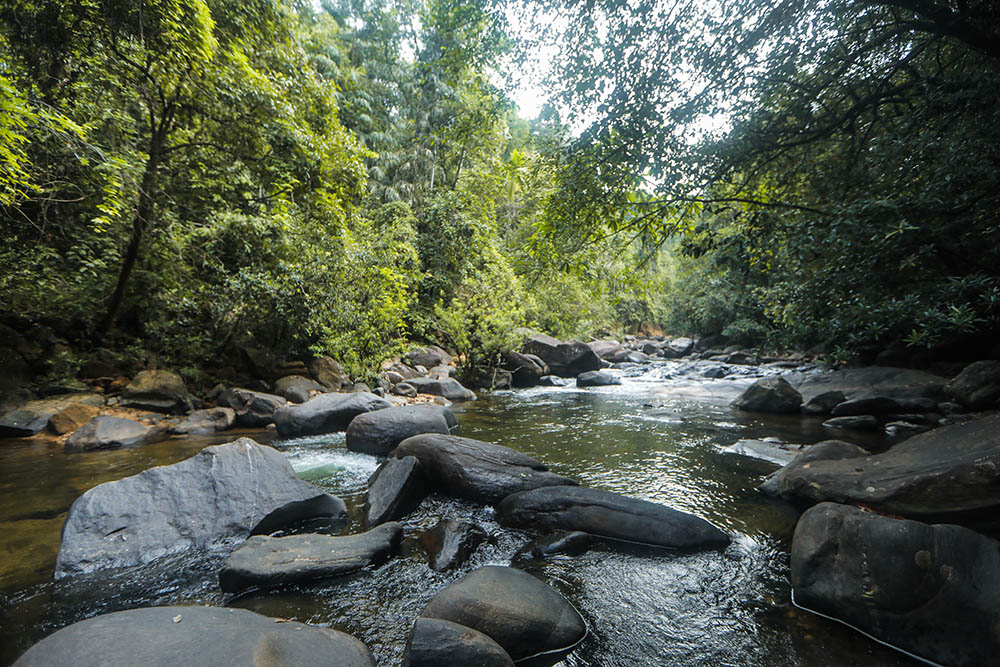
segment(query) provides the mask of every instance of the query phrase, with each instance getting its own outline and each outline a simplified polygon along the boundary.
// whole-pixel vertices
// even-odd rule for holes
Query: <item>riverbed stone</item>
[[[266,665],[270,667],[376,667],[368,648],[357,639],[343,632],[260,615],[246,610],[220,607],[182,606],[165,606],[120,611],[90,618],[61,629],[30,648],[15,664],[19,667],[70,665],[77,667],[99,667],[137,665],[156,667],[173,667],[179,664],[206,665]]]
[[[426,475],[432,486],[450,495],[484,503],[495,503],[506,496],[519,491],[553,485],[576,485],[575,481],[548,471],[546,466],[530,456],[509,448],[468,438],[439,434],[424,434],[406,438],[390,455],[397,458],[413,456],[420,460]]]
[[[462,565],[488,537],[486,531],[472,521],[451,519],[441,519],[434,527],[424,533],[420,538],[420,544],[427,556],[430,567],[436,571],[445,571]]]
[[[577,376],[576,381],[578,387],[593,387],[615,385],[621,385],[621,380],[614,375],[601,371],[587,371]]]
[[[513,494],[503,499],[497,506],[497,521],[505,526],[550,530],[582,531],[601,537],[684,550],[724,548],[731,542],[728,535],[704,519],[663,505],[592,488],[561,486],[535,489]]]
[[[262,588],[292,584],[301,584],[346,575],[370,566],[383,564],[397,551],[402,534],[402,524],[389,521],[361,534],[338,536],[310,534],[275,537],[260,535],[251,537],[229,556],[219,574],[220,587],[224,592],[235,593],[251,588]]]
[[[471,401],[476,400],[476,394],[472,391],[463,386],[456,380],[452,378],[433,378],[419,377],[408,380],[407,383],[414,387],[420,393],[441,396],[451,401]]]
[[[232,443],[208,447],[192,457],[173,465],[153,467],[138,474],[91,488],[72,504],[65,520],[55,571],[56,578],[110,568],[145,564],[158,558],[196,548],[208,548],[244,539],[273,512],[293,503],[298,503],[326,494],[296,476],[286,457],[278,451],[247,438],[241,438]],[[308,516],[288,517],[302,519]]]
[[[585,343],[577,340],[563,341],[544,334],[535,334],[528,338],[522,347],[523,353],[536,355],[548,365],[552,374],[564,377],[575,377],[581,373],[602,368],[601,358]]]
[[[839,440],[828,440],[808,446],[789,463],[782,468],[771,474],[759,488],[761,492],[771,496],[778,496],[782,494],[782,488],[783,480],[797,470],[817,461],[830,460],[837,460],[870,456],[870,452],[852,443]]]
[[[409,350],[405,356],[407,363],[414,367],[419,365],[428,368],[441,365],[451,365],[452,361],[451,357],[445,350],[438,346],[430,345],[425,347],[416,347]]]
[[[235,424],[236,416],[235,410],[228,407],[218,407],[194,411],[178,424],[170,427],[169,431],[173,434],[202,435],[211,434],[229,429]]]
[[[183,414],[192,410],[192,401],[182,378],[175,373],[165,370],[146,370],[138,373],[122,392],[121,401],[122,406],[174,414]]]
[[[693,351],[695,342],[690,338],[686,337],[679,337],[671,340],[663,347],[663,353],[667,356],[674,358],[678,358],[688,355]]]
[[[506,651],[492,639],[479,631],[447,620],[427,618],[417,618],[408,637],[401,667],[446,667],[450,665],[457,667],[514,667],[514,662]]]
[[[99,415],[75,431],[67,440],[64,447],[66,451],[89,451],[101,449],[114,449],[124,447],[129,447],[146,444],[162,437],[166,429],[146,426],[133,420],[106,415]]]
[[[508,351],[503,353],[503,368],[511,372],[512,384],[517,387],[529,387],[537,385],[541,377],[549,373],[549,369],[543,360],[535,355],[512,351]]]
[[[48,429],[58,435],[62,435],[73,432],[100,414],[100,407],[83,403],[73,403],[53,415],[48,422]]]
[[[798,412],[802,403],[802,396],[783,378],[779,376],[771,376],[757,380],[732,402],[732,406],[737,409],[754,412],[779,413],[791,413]]]
[[[346,445],[349,450],[384,457],[406,438],[423,433],[439,433],[448,434],[450,430],[445,413],[451,412],[447,407],[423,404],[388,408],[360,414],[352,420],[346,431]]]
[[[473,571],[439,592],[422,611],[421,617],[451,621],[486,634],[499,644],[516,662],[538,654],[570,649],[581,641],[587,633],[586,625],[579,613],[563,596],[543,582],[529,574],[509,567],[488,566]]]
[[[556,555],[564,555],[573,556],[580,555],[588,551],[595,542],[595,536],[582,531],[557,531],[532,540],[519,549],[512,560],[516,561],[544,559]]]
[[[911,397],[938,397],[942,392],[947,379],[927,372],[913,369],[875,366],[869,366],[826,372],[794,372],[781,375],[803,396],[807,402],[817,395],[829,391],[842,391],[848,399],[864,396],[889,396],[897,399]]]
[[[788,464],[803,452],[804,445],[778,442],[772,442],[767,440],[749,439],[741,439],[731,445],[721,448],[722,453],[744,456],[761,460],[781,466]]]
[[[274,412],[274,420],[279,434],[284,437],[295,437],[328,433],[346,430],[353,419],[359,415],[364,413],[393,407],[392,403],[370,392],[361,391],[349,394],[323,394],[314,397],[302,404],[282,406]]]
[[[914,518],[956,516],[973,511],[982,511],[1000,507],[1000,415],[993,415],[959,424],[944,426],[911,437],[881,454],[833,460],[815,461],[808,465],[790,464],[779,485],[781,497],[806,504],[830,501],[848,504],[861,504],[886,512]]]
[[[900,403],[893,398],[885,396],[868,396],[846,400],[834,406],[830,413],[833,417],[864,415],[885,415],[902,411]]]
[[[275,411],[287,405],[287,400],[283,397],[268,393],[241,388],[234,388],[224,391],[220,396],[218,402],[221,407],[231,407],[235,412],[237,425],[248,427],[258,427],[265,426],[273,422]]]
[[[947,395],[972,410],[982,410],[995,406],[1000,398],[1000,360],[985,360],[973,363],[964,368],[957,376],[945,385],[944,390]]]
[[[275,394],[281,396],[291,403],[303,403],[307,401],[313,393],[322,393],[327,390],[323,385],[316,381],[300,375],[288,375],[278,379],[275,383]]]
[[[538,385],[541,386],[551,386],[558,387],[565,386],[568,384],[566,380],[558,376],[552,375],[546,375],[539,378]]]
[[[48,398],[29,401],[5,413],[0,419],[0,437],[29,437],[37,434],[46,428],[52,416],[74,404],[80,403],[92,406],[99,407],[104,405],[104,398],[98,394],[85,392],[65,394]]]
[[[837,429],[854,430],[871,431],[879,429],[880,425],[878,418],[873,415],[865,415],[855,415],[836,417],[825,420],[822,424],[825,428]]]
[[[334,392],[339,392],[346,385],[350,385],[350,378],[339,363],[328,356],[321,355],[310,360],[307,365],[310,375],[327,389]]]
[[[613,362],[617,362],[624,361],[629,352],[621,343],[615,340],[600,340],[596,341],[592,341],[586,344],[602,359]]]
[[[941,665],[972,666],[999,664],[1000,644],[997,621],[1000,616],[1000,590],[993,583],[1000,579],[1000,542],[955,525],[932,525],[889,517],[834,503],[822,503],[804,513],[796,526],[791,551],[791,578],[796,605],[832,617],[887,643]]]
[[[383,462],[370,479],[363,507],[365,528],[370,528],[385,522],[399,519],[407,515],[420,504],[429,491],[428,483],[419,460],[411,455],[400,458],[390,458]]]

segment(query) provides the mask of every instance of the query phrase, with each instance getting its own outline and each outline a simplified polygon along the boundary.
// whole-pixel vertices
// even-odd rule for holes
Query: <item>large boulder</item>
[[[592,387],[616,385],[622,385],[621,380],[616,376],[606,372],[600,371],[588,371],[577,375],[576,382],[578,387]]]
[[[841,390],[833,390],[817,394],[811,397],[808,402],[803,405],[801,409],[803,414],[812,415],[824,415],[828,414],[838,405],[847,401],[846,395]]]
[[[451,401],[469,401],[476,400],[476,394],[472,391],[461,385],[457,380],[450,378],[433,378],[420,377],[407,380],[407,383],[414,387],[420,393],[441,396]]]
[[[357,535],[335,536],[316,534],[295,535],[284,537],[252,536],[230,555],[219,574],[220,587],[224,592],[235,593],[251,588],[261,588],[291,584],[300,584],[350,574],[371,565],[380,565],[390,558],[397,549],[402,535],[402,524],[389,522]]]
[[[471,521],[451,519],[441,519],[435,526],[420,537],[420,544],[427,555],[430,568],[436,571],[442,571],[462,565],[489,536],[482,528]]]
[[[318,382],[309,378],[298,375],[288,375],[278,379],[275,383],[275,394],[281,396],[291,403],[303,403],[310,399],[311,392],[317,392],[322,393],[326,391],[325,387]]]
[[[349,394],[322,394],[311,399],[302,404],[285,406],[276,410],[273,417],[279,434],[284,437],[295,437],[328,433],[346,430],[353,419],[363,413],[393,407],[390,402],[369,392],[357,392]]]
[[[146,444],[162,437],[165,429],[149,427],[133,420],[106,415],[99,415],[86,424],[75,431],[65,442],[65,451],[88,451],[100,449],[112,449]]]
[[[759,379],[750,386],[736,399],[732,402],[732,406],[737,409],[754,412],[781,413],[791,413],[798,412],[802,403],[802,396],[783,378],[779,376],[772,376]]]
[[[679,549],[725,548],[730,542],[729,536],[702,518],[676,510],[666,506],[601,490],[583,487],[551,487],[530,490],[510,495],[502,500],[497,507],[497,519],[502,525],[547,530],[583,531],[601,537]]]
[[[628,350],[619,342],[614,340],[600,340],[588,342],[588,345],[599,358],[612,362],[620,362],[625,360],[628,354]]]
[[[513,386],[518,387],[529,387],[537,385],[540,378],[548,374],[549,369],[545,362],[535,355],[522,353],[515,351],[508,351],[503,354],[503,368],[510,372]]]
[[[326,494],[297,477],[285,456],[248,438],[241,438],[232,443],[206,448],[194,456],[173,465],[151,468],[138,474],[91,488],[72,504],[65,520],[55,571],[56,578],[110,568],[145,564],[163,556],[244,539],[272,513],[294,504],[302,510],[301,515],[287,519],[306,519],[316,506],[304,502]],[[341,514],[346,514],[343,502],[332,499]]]
[[[70,665],[77,667],[124,667],[130,665],[143,665],[153,667],[173,667],[179,664],[204,665],[266,665],[273,667],[375,667],[375,662],[364,644],[350,635],[330,629],[266,617],[246,610],[220,607],[164,606],[115,612],[87,619],[64,628],[47,637],[27,651],[15,664],[19,667]]]
[[[370,528],[385,522],[401,518],[416,508],[428,493],[428,484],[418,459],[412,456],[406,456],[399,459],[393,458],[388,459],[378,468],[369,481],[369,486],[363,506],[365,527]]]
[[[895,398],[922,397],[935,397],[940,394],[947,380],[939,376],[913,369],[875,366],[845,369],[829,372],[799,372],[787,373],[782,376],[802,395],[806,403],[819,394],[831,391],[840,391],[849,399],[864,396],[887,396]]]
[[[171,434],[202,435],[210,434],[229,429],[234,425],[236,418],[235,410],[228,407],[217,407],[195,411],[182,421],[169,429]]]
[[[875,638],[932,663],[956,666],[1000,665],[1000,634],[997,630],[997,620],[1000,616],[1000,589],[993,584],[1000,578],[1000,543],[962,527],[951,525],[931,525],[874,514],[857,508],[824,502],[803,514],[795,529],[791,554],[791,577],[795,604],[836,619]]]
[[[509,567],[487,566],[471,572],[438,593],[423,610],[420,617],[447,620],[482,632],[498,643],[516,662],[536,655],[570,649],[581,641],[587,633],[586,624],[575,608],[555,590],[529,574]]]
[[[854,444],[838,440],[827,440],[808,447],[780,469],[771,474],[759,488],[764,494],[772,496],[779,496],[786,477],[792,475],[794,471],[817,461],[846,459],[870,456],[870,452]]]
[[[450,495],[485,503],[495,503],[506,496],[519,491],[553,485],[576,485],[575,481],[550,472],[542,463],[520,452],[498,445],[450,435],[422,434],[405,439],[392,453],[392,457],[414,456],[419,460],[430,483]]]
[[[358,415],[351,421],[346,433],[346,445],[349,450],[380,456],[386,456],[401,442],[410,436],[426,433],[437,433],[448,434],[450,430],[445,413],[451,412],[447,407],[423,404],[392,407]]]
[[[138,373],[122,392],[121,402],[122,406],[174,414],[182,414],[188,412],[192,409],[192,401],[182,378],[173,372],[162,370],[148,370]]]
[[[521,349],[523,353],[536,355],[548,365],[552,374],[564,377],[575,377],[581,373],[588,371],[602,369],[601,358],[585,343],[575,340],[565,342],[544,334],[535,334],[526,341]]]
[[[0,419],[0,437],[27,437],[35,435],[45,429],[52,417],[71,406],[79,403],[90,406],[99,407],[104,405],[104,399],[99,394],[91,393],[77,393],[57,396],[49,398],[30,401],[4,414]]]
[[[432,346],[414,348],[408,351],[404,358],[410,366],[423,366],[426,368],[431,368],[437,366],[447,366],[452,364],[452,358],[446,351],[439,347],[431,345]]]
[[[881,454],[834,460],[822,460],[804,464],[793,462],[783,471],[778,490],[782,498],[809,504],[827,501],[865,505],[881,511],[913,517],[951,515],[1000,507],[1000,415],[995,414],[978,420],[942,427],[911,437]]]
[[[310,373],[314,379],[330,391],[337,392],[341,391],[342,387],[350,384],[350,378],[338,362],[329,357],[321,355],[310,360],[308,364],[308,368]]]
[[[1000,360],[986,360],[973,363],[966,367],[953,379],[945,385],[944,390],[946,394],[968,408],[974,410],[981,410],[996,406],[1000,397]]]
[[[514,667],[514,662],[504,649],[490,637],[477,630],[443,619],[417,618],[408,637],[401,667],[445,667],[449,665],[457,667]]]
[[[242,388],[235,388],[224,391],[218,401],[220,406],[232,408],[235,412],[237,425],[248,427],[259,427],[268,425],[274,421],[274,412],[287,404],[287,400],[281,396]]]
[[[683,337],[679,337],[670,341],[663,349],[664,355],[673,358],[677,358],[685,356],[691,353],[694,349],[695,343],[691,338]]]

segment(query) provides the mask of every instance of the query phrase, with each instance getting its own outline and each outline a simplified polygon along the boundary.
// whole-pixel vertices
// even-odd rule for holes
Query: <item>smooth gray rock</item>
[[[830,413],[833,417],[846,416],[869,415],[883,415],[902,411],[898,401],[890,397],[884,396],[869,396],[849,399],[834,406]]]
[[[147,370],[138,373],[122,392],[121,402],[122,406],[175,414],[182,414],[188,412],[193,408],[191,398],[183,381],[177,374],[164,370]]]
[[[424,347],[419,347],[409,350],[405,356],[406,362],[412,366],[423,366],[426,368],[430,368],[441,365],[451,365],[452,359],[450,355],[444,350],[437,346],[431,345]]]
[[[847,399],[843,391],[836,390],[821,393],[814,396],[806,403],[802,406],[801,410],[803,414],[814,415],[822,415],[829,414],[834,407],[846,401]]]
[[[808,401],[819,394],[830,391],[842,391],[848,399],[871,395],[890,396],[895,398],[920,397],[935,397],[940,394],[947,380],[942,377],[914,369],[873,366],[847,369],[828,372],[810,372],[788,373],[782,376]]]
[[[583,531],[596,536],[677,549],[723,548],[729,545],[731,537],[704,519],[658,504],[592,488],[562,486],[535,489],[509,495],[498,504],[496,514],[498,522],[505,526],[555,530]]]
[[[276,381],[274,390],[277,395],[281,396],[291,403],[303,403],[309,400],[311,392],[318,392],[322,393],[326,391],[325,386],[314,380],[300,375],[289,375],[280,378]]]
[[[88,451],[100,449],[110,449],[135,446],[149,443],[163,436],[165,429],[149,427],[133,420],[115,417],[108,415],[99,415],[75,431],[66,441],[64,447],[66,451]]]
[[[771,474],[759,488],[765,495],[776,496],[781,495],[783,480],[797,470],[808,464],[818,461],[827,460],[837,460],[870,456],[870,452],[854,444],[837,440],[828,440],[807,447],[789,463],[777,471]]]
[[[441,591],[430,601],[421,614],[422,618],[435,618],[454,622],[486,634],[499,644],[516,662],[538,654],[570,649],[585,637],[587,630],[584,620],[572,605],[555,590],[529,574],[509,567],[487,566],[471,572]]]
[[[772,376],[759,379],[750,386],[736,399],[731,404],[736,409],[755,412],[778,413],[791,413],[798,412],[802,403],[802,396],[783,378],[779,376]]]
[[[994,584],[1000,577],[1000,543],[959,526],[927,524],[883,516],[842,505],[825,502],[805,512],[796,526],[791,553],[791,576],[795,604],[839,620],[878,639],[936,664],[960,666],[1000,665],[1000,635],[997,631],[997,620],[1000,616],[1000,590]]]
[[[203,434],[210,434],[229,429],[234,425],[236,417],[235,409],[227,407],[218,407],[194,411],[180,423],[169,428],[171,434],[186,434],[190,435]]]
[[[566,380],[558,376],[552,375],[546,375],[539,378],[538,385],[541,386],[565,386],[568,384]]]
[[[264,616],[246,610],[217,607],[167,606],[135,609],[96,616],[63,628],[34,645],[14,664],[20,667],[49,667],[60,665],[79,667],[128,667],[136,665],[155,667],[175,667],[179,665],[265,665],[272,667],[376,667],[371,654],[362,642],[342,632]]]
[[[242,438],[232,443],[206,448],[194,456],[173,465],[154,467],[135,475],[93,487],[77,499],[70,508],[64,525],[55,571],[56,578],[111,568],[145,564],[158,558],[196,548],[210,547],[243,539],[273,512],[287,505],[326,494],[297,477],[283,454],[247,438]]]
[[[985,360],[972,363],[964,369],[953,379],[945,385],[944,390],[946,394],[968,408],[974,410],[982,410],[995,406],[1000,398],[1000,360]]]
[[[860,430],[865,430],[870,431],[879,429],[880,423],[878,419],[873,415],[853,415],[849,416],[836,417],[823,421],[822,426],[833,429]]]
[[[354,535],[334,536],[315,534],[294,535],[285,537],[252,536],[230,555],[219,574],[220,587],[224,592],[235,593],[251,588],[263,588],[291,584],[300,584],[350,574],[371,565],[381,565],[397,551],[402,532],[402,525],[395,522],[382,524],[364,533]]]
[[[561,341],[553,337],[542,334],[534,334],[522,346],[523,353],[536,355],[548,365],[552,374],[564,377],[575,377],[581,373],[592,370],[598,370],[602,368],[601,359],[587,344],[577,340]]]
[[[576,382],[578,387],[591,387],[615,385],[621,385],[621,380],[612,374],[601,371],[588,371],[577,375]]]
[[[247,427],[258,427],[265,426],[273,422],[275,411],[287,405],[286,399],[277,395],[240,388],[227,389],[220,396],[218,403],[224,407],[230,407],[235,410],[237,424]]]
[[[386,456],[401,442],[410,436],[426,433],[439,433],[448,434],[450,430],[446,413],[452,413],[449,409],[443,406],[423,404],[388,408],[358,415],[350,423],[346,432],[346,445],[349,450],[380,456]]]
[[[482,528],[471,521],[450,519],[441,519],[435,526],[420,537],[420,544],[427,555],[430,568],[436,571],[448,570],[462,565],[489,536]]]
[[[484,503],[493,503],[512,493],[529,489],[555,485],[576,485],[575,481],[550,472],[542,463],[524,454],[503,446],[450,435],[424,434],[405,439],[393,452],[392,456],[398,458],[413,456],[420,460],[426,475],[431,484],[447,494]]]
[[[76,393],[63,395],[50,398],[30,401],[4,414],[0,419],[0,437],[30,437],[44,430],[53,416],[71,405],[78,403],[99,407],[104,405],[104,399],[99,394],[91,393]]]
[[[408,380],[407,383],[414,387],[420,393],[441,396],[451,401],[471,401],[476,400],[476,394],[472,391],[461,385],[458,381],[451,378],[438,379],[421,377]]]
[[[380,465],[369,481],[369,485],[364,504],[365,527],[370,528],[385,522],[402,518],[416,508],[428,493],[429,488],[419,460],[411,455],[400,458],[390,458]]]
[[[613,362],[619,362],[624,360],[629,351],[620,342],[613,340],[599,340],[586,343],[601,359]]]
[[[414,623],[408,638],[401,667],[514,667],[514,662],[504,649],[492,639],[481,632],[453,622],[440,619],[418,618]]]
[[[295,437],[328,433],[346,430],[353,419],[363,413],[394,407],[390,402],[369,392],[362,391],[349,394],[323,394],[315,397],[302,404],[285,406],[275,411],[274,418],[278,433],[284,437]]]

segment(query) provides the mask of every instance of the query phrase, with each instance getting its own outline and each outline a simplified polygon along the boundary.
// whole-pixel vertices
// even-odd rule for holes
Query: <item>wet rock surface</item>
[[[401,442],[411,436],[426,433],[437,433],[448,434],[450,430],[447,415],[452,412],[443,406],[425,405],[397,406],[360,414],[351,421],[346,431],[346,444],[348,449],[378,456],[386,456]]]
[[[602,369],[601,358],[585,343],[576,340],[564,341],[542,334],[537,334],[530,337],[521,348],[523,353],[536,355],[548,365],[552,374],[563,377],[575,377],[583,372]]]
[[[577,376],[576,381],[578,387],[591,387],[615,385],[621,385],[621,380],[617,377],[609,373],[601,371],[588,371]]]
[[[427,618],[417,618],[407,640],[402,667],[445,667],[449,665],[476,667],[513,667],[514,663],[509,654],[496,642],[488,636],[476,630],[447,620]]]
[[[791,413],[798,412],[802,403],[802,396],[783,378],[779,376],[772,376],[758,380],[744,391],[731,405],[736,409],[754,412],[781,413]]]
[[[364,525],[369,528],[382,523],[404,517],[418,505],[428,493],[429,487],[419,460],[411,455],[398,458],[391,458],[382,463],[369,481],[364,503]]]
[[[431,529],[423,534],[420,539],[421,546],[427,555],[430,568],[436,571],[443,571],[462,565],[479,546],[488,539],[488,535],[481,527],[470,521],[451,519],[442,519]]]

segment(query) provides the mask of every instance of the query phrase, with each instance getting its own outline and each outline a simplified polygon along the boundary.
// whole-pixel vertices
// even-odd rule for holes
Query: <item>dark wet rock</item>
[[[349,574],[371,565],[379,565],[387,561],[398,548],[403,526],[395,521],[380,525],[364,533],[342,536],[311,534],[274,537],[259,535],[251,537],[229,556],[219,574],[220,587],[224,592],[235,593],[251,588],[262,588],[311,582]]]
[[[573,556],[580,555],[588,551],[596,540],[591,534],[581,531],[557,531],[533,540],[520,549],[514,557],[514,561],[523,560],[534,560],[547,558],[556,555],[568,555]]]
[[[870,366],[868,367],[844,369],[830,372],[799,372],[782,375],[786,380],[796,388],[807,402],[819,394],[830,391],[842,391],[848,399],[864,396],[890,396],[895,398],[922,397],[936,398],[942,391],[947,379],[926,372],[912,369]]]
[[[194,411],[182,421],[169,429],[171,434],[210,434],[231,428],[235,424],[236,414],[232,408],[226,407],[218,407]]]
[[[383,366],[384,370],[396,373],[401,376],[405,380],[420,377],[420,373],[410,366],[397,361],[394,361]]]
[[[511,372],[513,385],[517,387],[529,387],[537,385],[541,377],[549,374],[549,368],[540,358],[532,354],[525,354],[514,351],[508,351],[503,354],[503,368]]]
[[[308,370],[313,378],[327,389],[334,392],[339,392],[346,385],[350,385],[350,378],[338,362],[327,356],[320,356],[310,360],[308,364]]]
[[[248,438],[242,438],[232,443],[206,448],[194,456],[173,465],[154,467],[138,474],[91,488],[73,503],[65,521],[55,571],[56,578],[109,568],[144,564],[164,556],[244,538],[271,513],[287,505],[323,495],[321,491],[297,477],[283,454]]]
[[[712,366],[702,372],[703,377],[711,379],[720,379],[726,377],[728,374],[728,369],[724,366]]]
[[[836,417],[823,421],[822,426],[833,429],[864,430],[868,431],[880,429],[880,421],[873,415],[853,415],[849,416]]]
[[[47,424],[50,431],[58,435],[62,435],[73,432],[100,414],[100,407],[83,403],[73,403],[52,415]]]
[[[959,526],[927,524],[883,516],[842,505],[823,503],[802,514],[795,531],[791,554],[791,578],[796,604],[839,620],[886,643],[938,664],[975,666],[999,664],[1000,642],[996,621],[1000,614],[1000,589],[986,582],[995,582],[1000,576],[1000,543]]]
[[[851,443],[838,440],[827,440],[807,447],[788,464],[768,477],[760,487],[761,491],[767,495],[774,496],[780,495],[784,479],[805,466],[817,461],[846,459],[870,456],[869,451]]]
[[[658,356],[665,351],[667,344],[663,341],[637,341],[636,344],[637,349],[648,356]]]
[[[887,433],[891,435],[910,435],[927,431],[931,429],[931,425],[902,420],[894,420],[886,423],[884,428]]]
[[[271,535],[276,533],[317,532],[329,533],[331,531],[339,532],[347,525],[348,517],[344,501],[337,497],[324,493],[303,500],[290,502],[272,511],[252,528],[251,535]],[[311,530],[300,530],[304,526],[309,526]]]
[[[104,399],[99,394],[91,393],[73,393],[65,395],[42,399],[29,401],[6,413],[0,419],[0,437],[27,437],[35,435],[46,428],[51,418],[59,412],[77,403],[81,403],[92,406],[99,407],[104,405]]]
[[[588,371],[577,376],[576,381],[578,387],[590,387],[616,385],[621,385],[621,380],[613,374],[600,371]]]
[[[808,466],[790,464],[779,485],[780,495],[787,499],[811,504],[826,501],[865,505],[881,511],[913,517],[958,515],[966,512],[1000,507],[1000,414],[959,424],[944,426],[909,438],[883,453],[872,456],[813,462]]]
[[[288,375],[278,379],[275,384],[275,394],[281,396],[292,403],[303,403],[308,400],[313,392],[317,392],[321,393],[326,391],[325,387],[321,384],[309,378],[298,375]]]
[[[132,381],[123,389],[121,402],[123,406],[157,411],[173,414],[182,414],[188,412],[192,409],[191,398],[183,381],[177,374],[164,370],[149,370],[138,373]]]
[[[620,342],[613,340],[600,340],[598,341],[592,341],[587,344],[594,352],[601,359],[613,362],[619,362],[624,360],[629,351]]]
[[[932,413],[938,411],[938,402],[932,398],[922,397],[914,398],[899,398],[895,400],[901,413]]]
[[[351,422],[346,431],[346,445],[348,449],[377,456],[385,456],[406,438],[423,433],[437,433],[448,434],[450,430],[446,414],[451,412],[447,407],[423,404],[388,408],[358,415]]]
[[[503,368],[483,368],[470,371],[466,371],[462,376],[462,381],[470,386],[486,390],[509,389],[513,387],[513,373]],[[431,378],[444,381],[449,379],[449,375],[445,375],[437,378]]]
[[[66,627],[47,637],[30,649],[15,664],[19,667],[70,665],[77,667],[99,667],[134,665],[157,667],[173,667],[179,664],[206,665],[265,665],[272,667],[375,667],[375,662],[364,644],[350,635],[330,629],[266,617],[246,610],[220,607],[166,606],[135,609],[96,616]]]
[[[758,363],[759,359],[757,354],[749,351],[737,350],[726,354],[726,355],[722,360],[729,364],[738,365],[753,365]]]
[[[402,667],[498,667],[514,667],[514,662],[504,649],[487,635],[468,627],[442,619],[417,618],[408,637],[402,663]]]
[[[564,341],[542,334],[537,334],[530,337],[523,345],[522,352],[536,355],[548,365],[552,374],[564,377],[574,377],[586,371],[599,370],[602,366],[600,357],[586,344],[578,340]]]
[[[456,380],[449,378],[440,379],[428,378],[415,378],[407,381],[420,393],[441,396],[451,401],[469,401],[476,400],[476,394],[462,385]]]
[[[518,451],[498,445],[450,435],[424,434],[405,439],[393,452],[392,457],[399,458],[413,456],[420,460],[426,475],[432,485],[451,495],[485,503],[493,503],[510,494],[519,491],[553,485],[573,485],[574,481],[551,472],[540,462]]]
[[[834,407],[846,401],[846,395],[841,391],[835,390],[821,393],[814,396],[806,403],[802,406],[801,410],[803,414],[814,415],[825,415],[830,413]]]
[[[541,377],[538,382],[538,386],[567,386],[567,381],[560,377],[553,375],[547,375]]]
[[[224,391],[220,396],[218,402],[220,406],[233,408],[236,415],[236,423],[242,426],[251,427],[265,426],[273,422],[275,411],[287,405],[286,399],[276,395],[243,388],[235,388]]]
[[[651,356],[645,353],[637,351],[632,351],[625,355],[624,361],[631,363],[644,364],[649,362],[652,358]]]
[[[672,340],[663,347],[664,356],[675,358],[683,357],[691,353],[694,348],[694,342],[691,338],[683,337],[679,337]]]
[[[502,525],[550,530],[583,531],[597,536],[663,547],[683,549],[722,548],[730,543],[729,536],[702,518],[676,510],[666,506],[605,491],[582,487],[549,487],[520,492],[504,498],[497,506],[497,519]]]
[[[274,420],[279,434],[284,437],[295,437],[328,433],[346,430],[353,419],[363,413],[394,407],[390,402],[369,392],[358,392],[349,394],[338,394],[332,393],[319,395],[302,404],[284,406],[274,412]]]
[[[1000,398],[1000,360],[986,360],[973,363],[964,369],[956,377],[946,384],[944,390],[946,394],[968,408],[974,410],[982,410],[995,406]]]
[[[900,404],[894,398],[883,396],[871,396],[851,399],[835,405],[830,414],[835,417],[862,415],[883,415],[901,411]]]
[[[802,401],[802,397],[786,380],[779,376],[772,376],[759,379],[750,386],[736,399],[731,404],[736,409],[755,412],[778,413],[791,413],[799,411]]]
[[[452,359],[450,355],[440,347],[431,345],[423,348],[413,348],[405,355],[406,361],[412,366],[423,366],[426,368],[442,365],[451,365]]]
[[[89,451],[101,449],[111,449],[141,445],[162,438],[164,432],[164,428],[151,428],[133,420],[105,415],[99,415],[75,431],[67,440],[65,444],[65,451]]]
[[[401,458],[390,458],[381,464],[369,481],[369,485],[364,504],[365,527],[369,528],[385,522],[402,518],[418,506],[428,492],[428,483],[418,459],[412,456],[406,456]]]
[[[509,567],[487,566],[471,572],[438,593],[421,613],[421,617],[448,620],[484,633],[498,643],[516,662],[538,654],[568,649],[580,642],[587,633],[586,624],[575,608],[556,591],[531,575]]]
[[[396,384],[392,387],[391,392],[394,395],[410,398],[415,398],[418,394],[416,387],[409,383],[404,381]]]
[[[461,566],[483,542],[487,541],[488,535],[481,527],[470,521],[450,519],[441,519],[434,527],[423,534],[420,539],[421,546],[427,555],[430,567],[436,571],[442,571]]]

